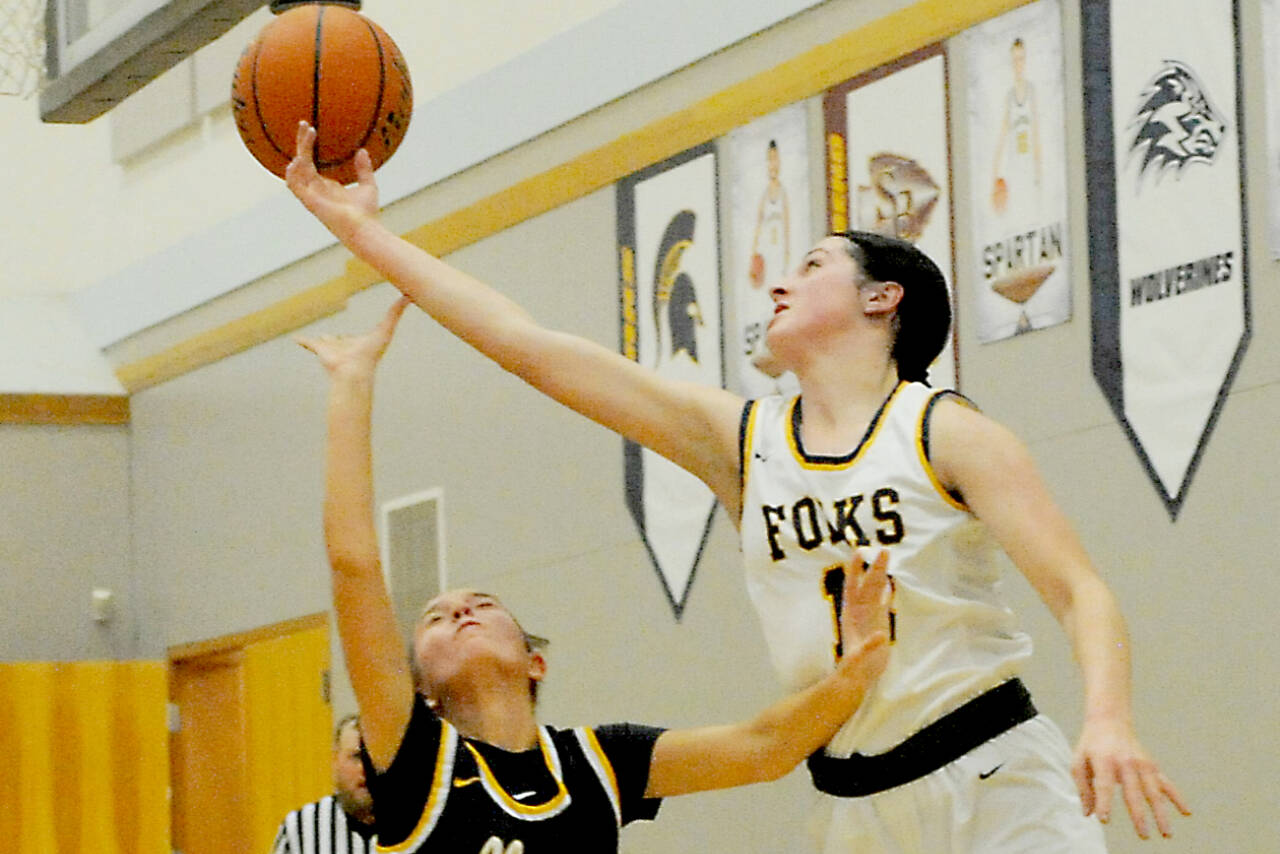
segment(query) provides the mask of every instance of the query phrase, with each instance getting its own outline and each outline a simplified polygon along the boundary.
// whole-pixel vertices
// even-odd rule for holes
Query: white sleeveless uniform
[[[787,202],[785,187],[779,186],[776,194],[771,194],[766,190],[762,203],[761,220],[759,226],[759,236],[756,250],[764,259],[764,269],[763,288],[766,290],[787,274],[787,252],[786,237]]]
[[[1009,137],[1004,154],[1004,176],[1008,184],[1009,200],[1005,215],[1012,226],[1029,227],[1036,224],[1036,219],[1042,215],[1040,208],[1040,188],[1037,180],[1034,144],[1035,92],[1031,83],[1026,82],[1022,99],[1018,97],[1016,88],[1011,88],[1006,97],[1006,113]]]
[[[858,710],[826,750],[835,756],[882,754],[941,717],[1014,676],[1031,651],[1031,639],[1016,627],[1014,614],[1001,602],[994,540],[959,499],[943,490],[926,455],[928,415],[934,403],[948,394],[918,383],[901,383],[884,404],[856,449],[843,458],[807,455],[800,440],[799,398],[772,397],[751,402],[743,420],[743,493],[741,533],[749,593],[758,611],[774,664],[785,684],[793,690],[812,683],[833,669],[836,658],[841,575],[856,544],[869,562],[882,547],[888,550],[893,589],[892,645],[888,666]],[[1068,770],[1069,752],[1056,726],[1037,716],[971,752],[992,764],[1009,762],[1003,784],[1019,778],[1018,796],[1026,785],[1051,789],[1048,799],[1076,835],[1065,848],[1054,833],[1008,846],[1010,825],[998,821],[1005,847],[946,829],[937,832],[938,819],[948,828],[981,797],[967,791],[987,768],[956,774],[954,767],[973,759],[969,755],[908,784],[865,797],[829,799],[825,851],[974,851],[1102,851],[1101,834],[1095,822],[1084,820]],[[1017,741],[1030,728],[1033,740],[1016,746],[1038,767],[1013,772],[1014,757],[981,753],[990,743]],[[1037,809],[1035,823],[1044,824],[1044,813]]]

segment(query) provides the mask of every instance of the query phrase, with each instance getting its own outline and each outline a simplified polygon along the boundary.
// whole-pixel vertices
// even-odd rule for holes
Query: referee
[[[361,737],[357,715],[351,714],[341,718],[335,729],[333,767],[335,792],[289,813],[279,827],[271,854],[373,854],[374,823],[372,799],[366,785],[361,756]]]

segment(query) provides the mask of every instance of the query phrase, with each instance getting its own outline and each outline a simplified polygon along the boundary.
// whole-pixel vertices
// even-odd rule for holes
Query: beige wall
[[[1273,806],[1280,732],[1275,724],[1280,668],[1272,625],[1280,584],[1267,532],[1277,515],[1280,459],[1275,450],[1280,398],[1280,276],[1266,249],[1261,62],[1256,3],[1244,2],[1253,339],[1176,523],[1168,515],[1091,377],[1079,119],[1070,126],[1076,316],[1068,325],[982,346],[965,320],[969,297],[961,283],[959,352],[964,392],[1027,439],[1048,481],[1120,600],[1133,632],[1138,732],[1197,811],[1168,842],[1140,843],[1119,814],[1108,832],[1112,851],[1263,853],[1280,848]],[[167,645],[241,630],[326,608],[327,590],[319,523],[324,379],[310,356],[282,338],[135,395],[130,430],[0,429],[4,545],[20,572],[0,577],[6,603],[24,603],[17,621],[0,628],[2,656],[159,655]],[[731,525],[718,513],[681,622],[675,622],[624,507],[620,439],[527,390],[419,316],[409,316],[383,367],[375,414],[377,494],[381,501],[438,485],[445,490],[451,582],[489,587],[504,597],[530,629],[554,640],[543,717],[562,724],[621,718],[667,724],[707,723],[744,715],[778,694],[744,593]],[[613,346],[617,339],[613,193],[607,188],[482,241],[450,259],[502,288],[544,321]],[[797,851],[811,795],[800,774],[779,784],[670,801],[657,824],[627,831],[624,851]],[[1022,580],[1012,576],[1008,590],[1039,646],[1026,678],[1042,706],[1074,739],[1080,718],[1079,680],[1062,633]],[[112,637],[124,632],[124,654],[76,622],[88,564],[95,558],[137,591]],[[393,298],[382,284],[352,299],[347,311],[312,328],[337,331],[369,325]],[[766,38],[653,88],[662,93],[726,78],[726,64],[771,50]],[[837,3],[809,30],[810,45],[840,32],[835,15],[854,5]],[[1079,80],[1075,12],[1068,2],[1068,80]],[[615,116],[642,116],[653,107],[653,91],[618,106]],[[400,210],[431,210],[430,191]],[[50,595],[39,594],[42,567],[51,567]],[[561,136],[536,144],[554,159]],[[1068,94],[1068,116],[1079,116],[1079,93]],[[954,188],[961,199],[970,190],[961,171]],[[350,703],[349,689],[339,682],[338,703]]]

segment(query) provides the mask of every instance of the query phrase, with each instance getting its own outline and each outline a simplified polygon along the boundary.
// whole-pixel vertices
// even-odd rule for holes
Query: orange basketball
[[[367,149],[375,170],[395,152],[407,130],[412,110],[412,87],[407,66],[396,44],[376,23],[346,7],[321,3],[309,3],[286,10],[271,21],[243,51],[232,82],[232,105],[238,131],[249,152],[272,173],[282,178],[294,152],[298,123],[306,119],[316,130],[315,162],[319,173],[345,184],[356,180],[353,158],[360,148]]]

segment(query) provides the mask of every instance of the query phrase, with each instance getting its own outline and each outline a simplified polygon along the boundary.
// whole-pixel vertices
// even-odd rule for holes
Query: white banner
[[[722,387],[723,373],[716,165],[715,150],[709,142],[620,180],[617,186],[618,237],[620,260],[622,351],[631,359],[670,378]],[[700,480],[668,460],[629,441],[624,441],[626,501],[677,617],[681,614],[711,523],[717,500]]]
[[[1233,0],[1129,0],[1116,4],[1086,0],[1082,3],[1089,202],[1094,374],[1133,441],[1172,516],[1176,516],[1247,343],[1249,326],[1242,162],[1238,10]]]
[[[970,220],[976,256],[974,265],[976,329],[978,339],[987,342],[1066,322],[1071,316],[1065,141],[1063,43],[1059,0],[1041,0],[970,29],[958,39],[965,51],[972,192],[970,196]]]
[[[955,313],[952,253],[952,223],[945,55],[941,46],[935,44],[830,89],[824,99],[827,141],[829,225],[832,231],[851,229],[871,231],[905,239],[917,245],[939,266],[953,292],[953,320]],[[935,387],[957,387],[954,322],[945,348],[929,369],[929,380]]]
[[[731,361],[736,390],[749,399],[775,393],[794,394],[799,390],[793,374],[776,369],[763,336],[774,307],[769,288],[788,275],[816,240],[810,223],[810,168],[805,104],[798,102],[727,134],[720,147],[729,204],[727,214],[731,250],[726,257],[725,274],[734,305],[736,342]]]
[[[1263,52],[1265,73],[1267,134],[1267,161],[1266,178],[1268,190],[1268,241],[1272,258],[1280,260],[1280,0],[1262,0]]]

